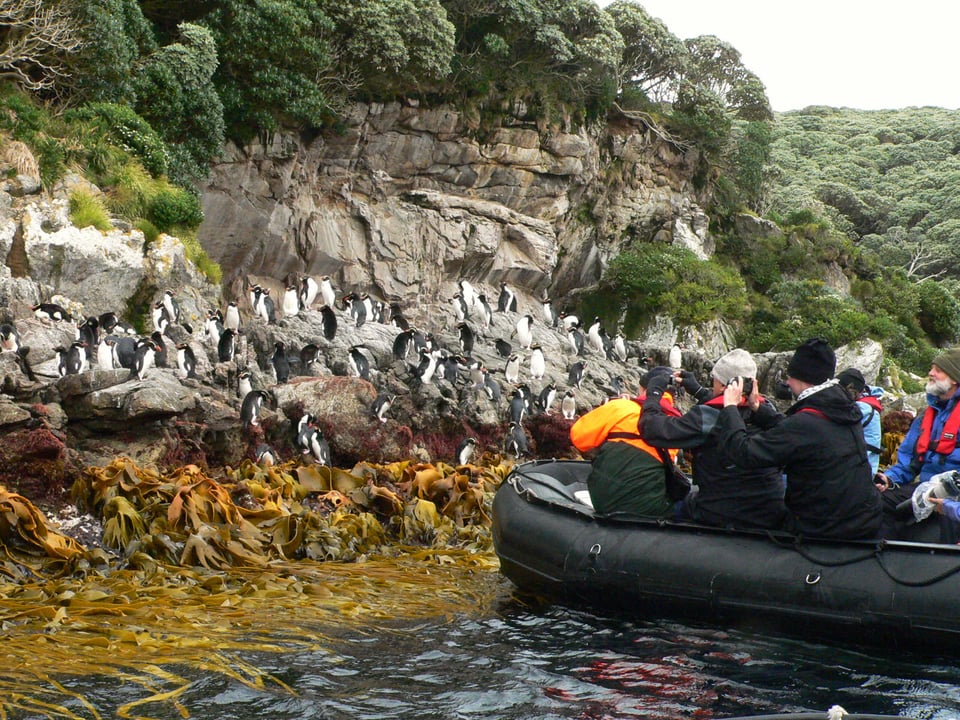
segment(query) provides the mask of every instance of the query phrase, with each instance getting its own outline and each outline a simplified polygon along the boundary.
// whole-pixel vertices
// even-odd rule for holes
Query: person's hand
[[[685,391],[694,396],[698,394],[702,387],[693,372],[686,370],[681,370],[673,374],[674,379],[682,386]]]
[[[944,509],[943,505],[944,501],[944,498],[940,498],[929,494],[926,498],[927,501],[932,504],[934,511],[942,515],[944,514]]]
[[[733,406],[738,405],[742,394],[742,378],[733,378],[726,386],[723,393],[724,407]]]
[[[666,390],[671,380],[671,375],[665,372],[649,379],[646,390],[646,394],[647,398],[656,398],[657,403]]]
[[[877,488],[881,493],[887,490],[892,486],[891,482],[884,473],[879,472],[875,474],[874,481]]]
[[[750,394],[747,400],[748,407],[753,411],[758,411],[760,404],[760,395],[756,378],[752,378],[752,386]]]

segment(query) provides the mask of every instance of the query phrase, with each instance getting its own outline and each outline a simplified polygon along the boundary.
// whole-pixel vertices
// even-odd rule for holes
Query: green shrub
[[[181,188],[171,186],[155,194],[150,202],[147,218],[157,226],[162,232],[168,232],[175,227],[196,227],[202,222],[203,216],[198,196]]]
[[[70,218],[73,225],[79,228],[92,226],[103,232],[109,231],[112,227],[108,213],[101,199],[84,190],[77,190],[70,194],[69,202]]]
[[[222,279],[222,270],[219,265],[210,258],[200,244],[194,232],[185,232],[181,234],[180,239],[184,247],[186,256],[210,281],[216,284],[220,283]]]
[[[166,189],[170,185],[164,181],[154,180],[150,175],[138,162],[128,161],[114,168],[108,183],[111,187],[107,201],[111,210],[118,215],[132,221],[146,217],[150,209],[153,197],[162,189]]]
[[[138,158],[146,170],[156,178],[167,173],[169,158],[165,144],[149,123],[128,106],[109,103],[94,103],[72,111],[72,117],[91,122],[96,127],[100,128],[113,142]]]
[[[155,243],[160,234],[160,232],[153,223],[145,219],[140,219],[133,225],[144,234],[144,240],[146,246]]]

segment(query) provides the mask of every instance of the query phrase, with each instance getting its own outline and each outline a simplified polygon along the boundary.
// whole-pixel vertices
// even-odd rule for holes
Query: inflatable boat
[[[590,462],[546,460],[517,465],[498,490],[493,501],[493,541],[503,574],[525,593],[599,609],[623,612],[648,619],[651,615],[715,621],[770,630],[810,639],[835,640],[842,638],[894,647],[955,648],[960,640],[960,546],[914,542],[813,540],[775,532],[734,530],[634,517],[601,516],[593,512],[586,488]]]

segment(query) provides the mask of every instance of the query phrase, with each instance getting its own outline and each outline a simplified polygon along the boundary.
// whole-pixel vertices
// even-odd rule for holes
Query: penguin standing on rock
[[[545,373],[545,357],[542,348],[540,344],[535,344],[531,346],[530,365],[530,370],[531,378],[538,381],[542,379]]]
[[[613,344],[615,356],[622,362],[627,361],[627,356],[626,339],[624,333],[621,331],[617,333],[614,339]]]
[[[370,372],[369,361],[365,355],[361,350],[362,345],[354,345],[349,348],[349,362],[352,372],[359,378],[370,381]]]
[[[145,379],[149,370],[154,366],[157,353],[159,349],[152,338],[146,338],[139,343],[135,353],[133,366],[130,373],[130,379],[137,377],[141,382]]]
[[[414,329],[408,329],[400,332],[395,338],[392,347],[394,358],[398,360],[405,360],[413,344]]]
[[[163,333],[165,332],[170,323],[170,319],[169,314],[162,300],[157,300],[153,306],[151,316],[155,331]]]
[[[300,372],[304,374],[311,374],[311,365],[318,361],[319,357],[319,348],[316,344],[308,343],[302,347],[299,353],[300,367]]]
[[[506,450],[518,460],[530,454],[525,431],[520,423],[516,422],[510,422],[509,429],[506,440]]]
[[[561,412],[564,418],[572,421],[576,415],[576,400],[573,390],[567,390],[567,391],[561,401]]]
[[[32,307],[35,317],[41,320],[48,320],[56,322],[73,320],[71,316],[61,305],[53,303],[41,303]]]
[[[542,389],[538,397],[537,405],[542,413],[548,413],[556,399],[557,391],[557,387],[555,383],[550,383]]]
[[[479,308],[481,323],[484,331],[488,330],[494,323],[492,310],[484,293],[477,294],[476,304]]]
[[[192,327],[186,323],[178,303],[175,298],[174,292],[170,289],[166,290],[162,301],[168,315],[170,323],[181,325],[187,333],[192,334]]]
[[[178,373],[181,378],[196,378],[196,357],[194,352],[188,343],[183,342],[176,345],[177,353],[177,361]]]
[[[533,330],[532,332],[533,318],[531,315],[528,314],[521,317],[517,322],[515,332],[520,348],[529,349],[533,342]]]
[[[162,334],[156,331],[149,336],[155,346],[155,352],[154,363],[156,367],[163,368],[167,368],[167,348]],[[142,344],[143,340],[140,341]]]
[[[315,428],[316,423],[316,419],[311,413],[304,413],[298,422],[295,444],[301,451],[303,455],[310,453],[310,436]]]
[[[99,321],[97,317],[90,316],[80,324],[77,330],[77,339],[85,344],[88,361],[93,359],[94,349],[98,347],[99,343]]]
[[[586,366],[586,361],[578,361],[569,365],[568,374],[568,384],[577,388],[581,390],[581,386]]]
[[[510,343],[500,338],[495,341],[495,348],[499,356],[506,358],[510,357],[513,351],[512,346]]]
[[[523,356],[517,353],[513,353],[508,359],[504,369],[505,378],[507,382],[514,384],[519,382],[520,367],[521,367]]]
[[[475,341],[475,334],[473,330],[467,322],[460,322],[457,326],[459,334],[459,341],[462,353],[468,355],[473,352]]]
[[[526,403],[522,393],[518,390],[514,390],[509,405],[509,412],[510,418],[513,423],[521,423],[526,411]]]
[[[286,355],[285,347],[285,343],[278,340],[275,344],[275,351],[271,359],[272,364],[275,372],[277,383],[282,384],[288,381],[290,373],[290,366],[289,361]]]
[[[577,326],[573,326],[567,330],[568,344],[576,355],[581,356],[584,354],[585,345],[583,332]]]
[[[291,317],[297,315],[300,309],[300,301],[299,290],[296,285],[287,285],[285,289],[281,304],[282,313],[284,317]]]
[[[317,282],[313,277],[306,276],[301,279],[299,293],[300,306],[304,309],[310,308],[315,300],[319,292],[319,286]]]
[[[20,336],[15,326],[10,323],[5,323],[0,326],[0,352],[6,351],[17,353],[21,346],[20,341]]]
[[[118,337],[113,346],[114,352],[115,366],[126,369],[133,369],[136,356],[137,342],[134,338],[127,336]]]
[[[248,428],[258,426],[263,405],[270,398],[265,390],[253,390],[244,397],[241,405],[240,416],[241,422],[244,428]]]
[[[498,299],[498,312],[504,312],[508,311],[517,312],[517,299],[516,295],[512,289],[508,287],[506,282],[502,281],[500,284],[500,293]]]
[[[103,313],[98,316],[98,324],[101,331],[106,334],[112,334],[119,323],[119,319],[115,312],[109,312]]]
[[[218,343],[218,360],[221,362],[229,362],[233,360],[235,356],[236,346],[236,332],[225,327]]]
[[[335,312],[331,305],[323,305],[320,309],[323,336],[328,341],[332,341],[336,335],[337,329],[337,320]]]
[[[385,423],[387,419],[386,414],[391,408],[396,396],[390,394],[382,393],[377,396],[372,405],[371,408],[373,414],[381,423]]]
[[[319,285],[319,294],[324,304],[332,308],[336,303],[336,293],[333,287],[331,279],[329,275],[325,275],[321,277]]]
[[[224,315],[221,322],[222,325],[221,330],[224,328],[228,328],[234,331],[239,331],[241,324],[240,312],[236,301],[229,301]]]
[[[237,376],[237,397],[244,398],[250,392],[252,391],[251,374],[248,370],[241,370]]]
[[[331,457],[329,445],[324,436],[323,431],[316,427],[312,427],[308,437],[309,451],[313,458],[315,463],[329,467],[331,464]]]
[[[470,464],[475,452],[477,441],[475,437],[467,437],[459,444],[456,450],[455,459],[456,465],[466,465]]]
[[[101,370],[111,370],[115,369],[115,363],[114,348],[116,341],[116,337],[109,335],[104,335],[100,340],[97,347],[97,367]]]

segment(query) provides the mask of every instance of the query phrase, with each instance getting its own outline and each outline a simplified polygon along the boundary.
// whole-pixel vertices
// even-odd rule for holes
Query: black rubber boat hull
[[[653,520],[600,518],[574,497],[574,490],[584,490],[590,463],[575,461],[539,461],[518,465],[498,490],[493,503],[493,540],[503,574],[524,592],[597,608],[633,613],[639,616],[683,617],[759,626],[798,636],[831,640],[849,637],[867,643],[895,646],[954,647],[960,638],[960,548],[936,544],[800,541],[790,535],[727,530]]]

